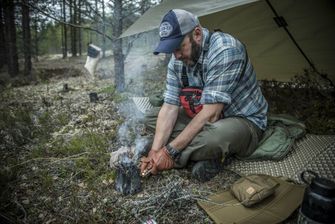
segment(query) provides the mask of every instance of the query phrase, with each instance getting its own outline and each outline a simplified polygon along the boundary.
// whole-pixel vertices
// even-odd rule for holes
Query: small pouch
[[[255,174],[256,175],[251,175],[241,178],[234,183],[231,187],[231,191],[238,201],[240,201],[244,206],[249,207],[259,202],[273,194],[274,194],[275,190],[280,184],[271,177],[267,175]]]

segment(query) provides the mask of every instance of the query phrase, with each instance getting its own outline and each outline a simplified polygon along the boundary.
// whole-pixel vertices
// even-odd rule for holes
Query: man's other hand
[[[150,171],[151,173],[155,175],[156,174],[160,171],[172,169],[173,168],[175,164],[174,161],[168,153],[168,152],[165,146],[163,148],[158,151],[155,159],[154,160],[154,164],[155,164],[151,170]]]

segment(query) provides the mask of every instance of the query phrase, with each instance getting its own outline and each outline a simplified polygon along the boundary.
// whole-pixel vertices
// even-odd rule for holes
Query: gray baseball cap
[[[191,31],[197,26],[199,25],[199,21],[197,17],[191,13],[185,10],[181,9],[173,9],[168,12],[163,18],[160,25],[159,30],[160,41],[153,53],[157,55],[157,54],[162,53],[173,53],[173,51],[179,47],[185,35]]]

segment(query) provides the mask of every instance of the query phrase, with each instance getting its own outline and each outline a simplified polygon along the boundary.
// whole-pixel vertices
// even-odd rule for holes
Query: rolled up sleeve
[[[176,71],[178,71],[179,67],[183,65],[175,64],[174,58],[172,58],[169,63],[168,65],[168,69],[166,83],[166,89],[164,93],[164,102],[170,104],[180,106],[180,102],[179,97],[181,89],[181,84]]]

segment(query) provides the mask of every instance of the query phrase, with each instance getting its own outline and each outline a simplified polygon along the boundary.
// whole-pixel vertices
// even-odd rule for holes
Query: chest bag
[[[203,77],[203,63],[209,49],[210,39],[213,33],[214,32],[210,32],[208,37],[204,45],[203,52],[202,64],[197,63],[196,68],[194,71],[198,70],[200,74],[201,81],[203,85],[201,86],[189,86],[188,78],[187,74],[186,67],[187,66],[183,65],[181,78],[183,86],[183,87],[179,96],[180,102],[186,113],[190,118],[192,118],[198,113],[202,110],[203,106],[200,102],[202,94],[204,84]],[[246,49],[246,48],[243,43],[245,54],[245,62],[240,79],[245,72],[248,62],[248,55]],[[223,119],[223,114],[222,117]]]
[[[201,97],[202,95],[203,87],[199,86],[189,86],[188,78],[186,69],[185,65],[183,65],[181,78],[183,86],[183,87],[179,96],[181,104],[185,111],[187,115],[191,118],[192,118],[198,113],[202,110],[203,105],[200,102]],[[203,51],[203,55],[202,64],[203,66],[204,59],[206,56],[209,48],[209,44],[212,33],[211,31],[204,45]],[[203,67],[199,64],[197,62],[197,66],[195,70],[199,70],[202,83],[204,84],[203,77]]]

